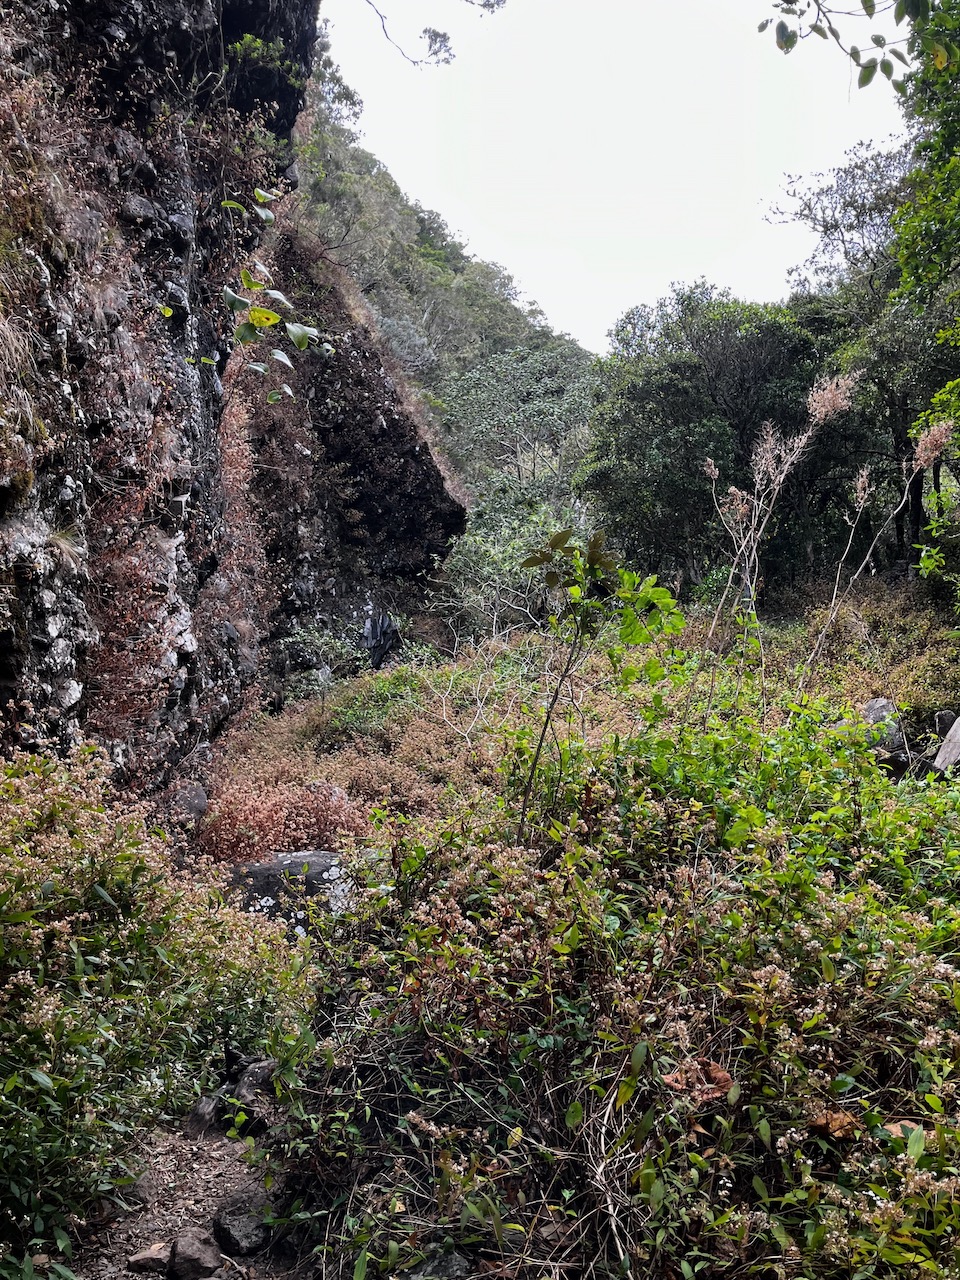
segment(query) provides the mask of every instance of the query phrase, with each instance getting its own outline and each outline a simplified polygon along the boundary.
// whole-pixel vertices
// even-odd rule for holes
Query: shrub
[[[223,904],[210,866],[201,864],[189,875],[171,871],[158,836],[147,832],[141,815],[120,810],[108,797],[104,764],[87,749],[64,761],[19,754],[0,771],[0,1166],[0,1276],[21,1276],[22,1256],[50,1243],[70,1255],[69,1224],[132,1178],[124,1153],[136,1127],[187,1106],[210,1076],[226,1042],[240,1050],[258,1052],[296,1032],[308,1003],[309,968],[277,927]]]
[[[202,831],[201,845],[217,862],[242,863],[266,859],[275,853],[338,848],[344,835],[359,835],[368,831],[365,818],[340,788],[324,782],[297,783],[277,782],[269,786],[251,786],[249,778],[230,778],[213,794],[210,818]]]
[[[562,1269],[590,1275],[850,1277],[955,1276],[960,1154],[955,1066],[960,1054],[957,873],[960,869],[960,787],[913,779],[896,788],[878,768],[860,730],[827,705],[785,708],[785,723],[764,729],[747,669],[711,681],[708,708],[697,694],[685,718],[647,697],[647,722],[629,734],[588,740],[556,720],[529,796],[518,725],[504,742],[504,780],[497,803],[471,804],[433,830],[401,824],[380,834],[391,858],[357,866],[362,893],[344,917],[316,922],[330,954],[316,1024],[322,1053],[284,1144],[298,1171],[287,1212],[321,1256],[325,1275],[394,1274],[452,1246],[479,1255],[480,1266],[531,1279]],[[517,843],[518,817],[529,799],[524,843]],[[579,718],[588,699],[582,685],[573,695]]]

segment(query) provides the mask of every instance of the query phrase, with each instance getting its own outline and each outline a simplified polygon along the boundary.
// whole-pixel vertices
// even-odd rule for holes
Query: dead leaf
[[[881,1127],[894,1138],[909,1140],[911,1134],[915,1129],[923,1127],[919,1121],[903,1120],[890,1120],[884,1122]],[[924,1128],[924,1135],[928,1139],[935,1136],[935,1131]]]
[[[663,1084],[676,1092],[689,1093],[696,1106],[725,1097],[734,1084],[732,1076],[718,1064],[705,1058],[699,1058],[681,1065],[676,1072],[663,1076]]]
[[[812,1131],[822,1134],[833,1139],[852,1139],[863,1127],[852,1113],[844,1110],[833,1111],[828,1110],[819,1114],[808,1122],[808,1128]]]

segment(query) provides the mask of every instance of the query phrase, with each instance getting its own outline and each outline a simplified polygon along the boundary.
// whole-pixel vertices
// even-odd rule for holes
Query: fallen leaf
[[[699,1105],[725,1097],[735,1083],[732,1076],[718,1064],[705,1058],[699,1058],[688,1062],[679,1067],[676,1072],[663,1076],[663,1084],[676,1092],[685,1092],[690,1094],[695,1104]]]
[[[854,1137],[856,1133],[862,1129],[862,1125],[852,1113],[844,1110],[834,1111],[828,1110],[819,1114],[808,1122],[808,1127],[811,1131],[823,1134],[834,1139],[849,1139]]]

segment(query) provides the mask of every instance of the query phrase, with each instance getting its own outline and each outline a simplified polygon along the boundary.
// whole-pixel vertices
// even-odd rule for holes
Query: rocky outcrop
[[[254,188],[270,186],[290,160],[287,136],[300,105],[315,29],[315,0],[0,0],[0,697],[8,743],[98,737],[131,781],[152,787],[225,723],[264,664],[264,647],[302,618],[317,625],[391,599],[425,572],[461,519],[364,326],[349,314],[334,284],[317,285],[316,272],[293,234],[281,235],[274,253],[276,268],[297,283],[297,305],[332,336],[329,355],[313,348],[298,364],[283,406],[268,406],[229,341],[233,319],[219,298],[259,243],[260,220],[223,207],[224,198],[252,206]]]

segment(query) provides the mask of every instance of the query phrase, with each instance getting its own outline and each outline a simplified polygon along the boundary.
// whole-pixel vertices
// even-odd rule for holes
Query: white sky
[[[457,57],[449,67],[412,68],[383,38],[375,12],[362,0],[322,0],[321,16],[331,19],[334,58],[364,101],[363,144],[383,161],[409,197],[437,210],[477,256],[503,263],[528,296],[539,301],[552,325],[599,352],[607,348],[606,332],[628,307],[662,297],[673,281],[689,282],[701,276],[750,300],[773,301],[786,295],[786,271],[806,257],[813,244],[803,228],[766,222],[768,208],[782,199],[784,175],[819,173],[842,162],[844,151],[862,138],[884,141],[901,129],[896,95],[881,78],[861,91],[841,51],[813,37],[787,57],[756,26],[771,10],[766,0],[513,0],[498,14],[485,15],[459,0],[381,0],[395,37],[416,53],[420,29],[429,25],[451,32]]]

